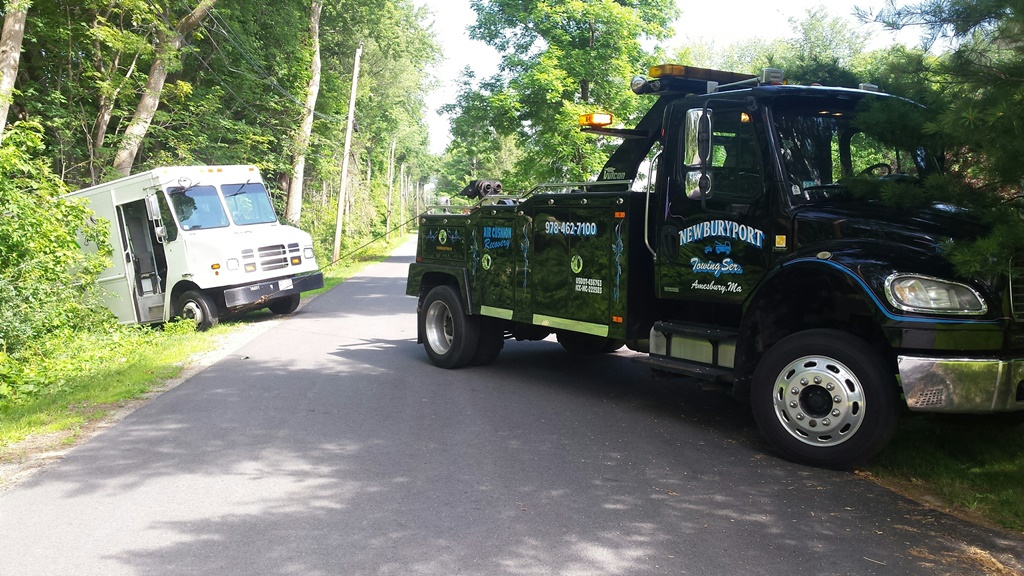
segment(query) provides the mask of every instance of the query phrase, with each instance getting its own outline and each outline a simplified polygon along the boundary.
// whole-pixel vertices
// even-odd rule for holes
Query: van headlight
[[[894,307],[909,312],[961,315],[984,315],[987,311],[987,306],[977,291],[967,285],[922,275],[897,273],[887,277],[885,285],[887,298]]]
[[[308,260],[314,260],[314,255],[313,248],[311,247],[305,247],[303,253],[305,259]]]

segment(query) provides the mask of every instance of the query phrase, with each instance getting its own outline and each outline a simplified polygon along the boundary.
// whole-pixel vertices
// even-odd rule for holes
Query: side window
[[[710,165],[712,176],[712,199],[722,202],[746,204],[752,203],[762,195],[764,188],[761,165],[752,118],[747,112],[717,110],[713,117]]]
[[[643,192],[651,188],[657,180],[659,167],[658,163],[662,150],[662,146],[659,142],[655,142],[638,169],[637,175],[630,190]]]
[[[711,189],[706,201],[720,205],[752,204],[764,195],[764,184],[762,164],[756,137],[754,117],[748,112],[732,108],[716,107],[707,111],[711,119],[711,145],[707,171],[711,179]],[[699,201],[700,195],[696,192],[700,161],[697,150],[698,142],[698,120],[704,112],[701,108],[686,110],[681,149],[683,157],[682,163],[687,171],[685,181],[688,198]]]
[[[176,240],[178,236],[178,228],[165,197],[162,193],[158,193],[157,197],[160,209],[161,220],[165,230],[165,238],[167,242],[172,242]]]

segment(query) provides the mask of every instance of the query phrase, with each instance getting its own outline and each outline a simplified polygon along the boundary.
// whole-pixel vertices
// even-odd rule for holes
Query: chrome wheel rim
[[[787,432],[799,441],[812,446],[835,446],[853,437],[863,422],[865,407],[863,387],[856,374],[843,364],[832,358],[821,356],[805,356],[791,362],[779,373],[773,389],[773,401],[777,418]]]
[[[451,348],[454,336],[454,328],[452,315],[448,306],[443,302],[439,300],[430,304],[426,312],[425,321],[425,335],[428,343],[433,351],[440,355],[446,354]]]
[[[181,315],[184,318],[190,319],[194,321],[198,324],[202,323],[204,319],[204,316],[202,308],[197,302],[190,300],[184,304]]]

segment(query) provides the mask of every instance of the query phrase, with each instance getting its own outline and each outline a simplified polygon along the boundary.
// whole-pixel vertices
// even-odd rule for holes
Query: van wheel
[[[808,330],[787,337],[770,348],[758,364],[753,375],[751,398],[753,414],[762,433],[783,456],[793,461],[832,468],[846,468],[869,460],[886,446],[898,424],[899,410],[896,381],[884,358],[861,339],[836,330]]]
[[[437,366],[444,368],[459,368],[472,362],[477,351],[480,331],[479,317],[465,314],[459,295],[451,286],[442,285],[433,288],[425,297],[419,316],[420,332],[423,336],[424,347],[430,361]]]
[[[300,294],[293,294],[291,295],[282,297],[271,300],[267,307],[272,313],[281,315],[286,314],[290,314],[296,310],[300,302]]]
[[[203,331],[213,327],[218,323],[219,319],[216,305],[207,295],[200,291],[191,290],[184,293],[178,298],[176,307],[177,313],[181,318],[190,319],[195,322],[197,331]]]

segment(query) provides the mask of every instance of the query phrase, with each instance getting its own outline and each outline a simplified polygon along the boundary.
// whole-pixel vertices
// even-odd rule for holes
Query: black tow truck
[[[420,216],[417,258],[409,269],[407,293],[418,298],[418,336],[431,362],[445,369],[490,363],[508,340],[539,340],[554,333],[562,346],[575,354],[600,354],[628,346],[656,370],[692,376],[727,386],[741,399],[748,399],[761,432],[782,455],[793,460],[827,467],[848,467],[874,456],[888,444],[902,411],[1024,414],[1024,268],[1000,262],[988,278],[961,278],[943,253],[948,241],[978,236],[978,227],[958,208],[942,204],[910,213],[849,193],[848,179],[914,182],[942,169],[942,156],[894,137],[884,125],[857,120],[874,105],[921,107],[876,90],[784,85],[776,69],[757,76],[664,64],[633,80],[633,92],[657,98],[634,129],[610,128],[611,119],[599,114],[580,119],[586,130],[624,139],[593,182],[540,185],[522,195],[505,195],[497,182],[476,182],[463,191],[477,202],[466,209],[445,205]]]

